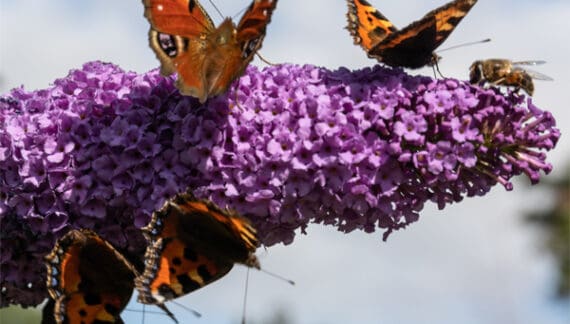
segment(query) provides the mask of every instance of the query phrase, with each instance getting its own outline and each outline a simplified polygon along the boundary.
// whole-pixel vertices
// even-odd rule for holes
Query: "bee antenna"
[[[442,49],[436,52],[439,53],[445,51],[462,47],[469,46],[477,44],[490,42],[492,40],[489,38],[481,40],[478,41],[468,42],[452,46]]]

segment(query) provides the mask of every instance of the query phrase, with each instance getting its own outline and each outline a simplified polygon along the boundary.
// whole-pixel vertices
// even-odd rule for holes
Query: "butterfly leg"
[[[260,54],[259,53],[257,50],[255,54],[259,57],[260,60],[270,66],[275,66],[276,64],[271,62],[267,60]]]
[[[239,103],[238,92],[237,87],[236,90],[234,92],[234,96],[235,106],[237,106],[237,108],[241,111],[243,111],[244,110]],[[230,109],[232,109],[234,108],[233,104],[231,107],[230,105]]]
[[[437,62],[437,60],[432,66],[433,71],[434,75],[434,78],[437,78],[438,73],[441,78],[445,78],[445,77],[441,72],[439,68],[439,66]],[[435,73],[437,72],[437,74]]]

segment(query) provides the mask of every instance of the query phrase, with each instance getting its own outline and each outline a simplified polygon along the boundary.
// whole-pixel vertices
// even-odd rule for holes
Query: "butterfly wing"
[[[277,4],[277,0],[255,0],[250,5],[242,17],[237,27],[237,40],[241,50],[241,57],[243,58],[241,70],[245,68],[253,58],[254,54],[260,49],[266,33],[266,29],[271,20],[272,14],[275,9]]]
[[[251,225],[248,220],[229,210],[223,210],[211,202],[204,200],[198,200],[192,196],[187,194],[178,197],[175,207],[180,213],[186,216],[181,218],[179,233],[187,239],[188,243],[194,244],[198,248],[206,254],[219,257],[224,260],[228,260],[247,264],[249,259],[256,249],[259,244],[256,231]]]
[[[234,263],[240,262],[250,266],[259,267],[259,263],[253,254],[258,244],[256,233],[247,220],[227,211],[222,210],[210,202],[196,199],[192,194],[179,194],[169,201],[158,211],[154,213],[151,222],[142,230],[149,243],[145,257],[147,261],[143,275],[136,279],[136,286],[140,293],[139,301],[143,303],[154,303],[172,299],[191,292],[220,278],[230,271]]]
[[[44,311],[45,316],[53,316],[56,323],[122,323],[120,316],[121,311],[125,308],[132,294],[136,272],[133,266],[117,251],[106,241],[90,230],[72,230],[65,235],[57,242],[52,251],[45,259],[47,270],[47,289],[54,303],[45,305],[54,309]],[[46,323],[51,322],[46,318]]]
[[[50,298],[49,298],[42,310],[42,317],[41,324],[56,324],[54,313],[55,304],[55,300]]]
[[[201,5],[195,0],[142,0],[145,8],[144,16],[147,18],[153,29],[160,33],[181,36],[186,38],[195,37],[199,37],[204,33],[214,29],[213,22]]]
[[[359,45],[367,52],[383,40],[389,35],[397,31],[397,28],[382,14],[369,3],[364,0],[347,0],[348,8],[347,16],[348,24],[347,28],[353,38],[355,44]]]
[[[475,4],[478,0],[455,0],[428,13],[421,19],[396,32],[389,35],[370,50],[369,55],[377,58],[388,65],[412,68],[418,68],[434,62],[435,57],[434,50],[444,42],[463,18]]]
[[[205,46],[206,48],[205,37],[213,32],[215,28],[211,19],[201,5],[195,0],[144,0],[145,16],[151,25],[149,33],[149,43],[161,64],[161,74],[169,75],[177,71],[178,77],[176,85],[182,94],[198,97],[203,101],[205,91],[203,71],[204,62],[206,57]]]
[[[148,245],[145,255],[146,267],[143,275],[135,279],[135,285],[139,293],[138,301],[142,303],[149,304],[162,303],[189,293],[213,282],[227,274],[233,266],[233,262],[221,262],[213,260],[199,253],[189,245],[176,238],[161,238]]]
[[[266,29],[271,20],[272,14],[275,9],[277,4],[277,0],[254,0],[250,5],[240,20],[235,30],[234,39],[226,44],[221,44],[216,52],[211,55],[207,60],[206,72],[208,88],[208,96],[214,96],[224,93],[235,79],[241,76],[248,65],[253,59],[255,54],[261,47],[266,33]],[[224,21],[216,31],[220,33],[225,33],[224,29],[230,22]]]

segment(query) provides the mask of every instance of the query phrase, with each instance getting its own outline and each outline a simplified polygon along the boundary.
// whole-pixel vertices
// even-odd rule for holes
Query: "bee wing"
[[[532,70],[519,68],[520,69],[527,73],[530,77],[536,80],[549,81],[553,81],[554,79],[548,76],[538,72]]]
[[[514,66],[529,65],[541,65],[546,63],[546,61],[542,60],[530,60],[526,61],[522,61],[512,62],[513,67]]]

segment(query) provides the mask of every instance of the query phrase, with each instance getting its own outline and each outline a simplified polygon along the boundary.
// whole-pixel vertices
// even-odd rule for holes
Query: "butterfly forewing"
[[[247,65],[252,58],[255,52],[261,47],[262,41],[265,35],[267,26],[271,20],[272,14],[277,4],[277,0],[257,0],[252,3],[244,14],[239,23],[237,29],[237,40],[242,50],[242,57],[245,59],[243,64]]]
[[[435,38],[436,48],[444,42],[454,29],[476,3],[478,0],[456,0],[445,5],[427,14],[423,19],[428,19],[433,16],[435,21],[437,33]]]
[[[145,8],[145,16],[151,24],[152,28],[161,33],[186,37],[199,37],[215,28],[211,19],[207,13],[199,3],[195,0],[143,0]]]
[[[347,14],[348,24],[347,28],[352,36],[355,43],[361,46],[367,51],[379,43],[388,36],[388,35],[397,31],[397,29],[389,20],[370,4],[364,0],[348,0],[348,12]]]

